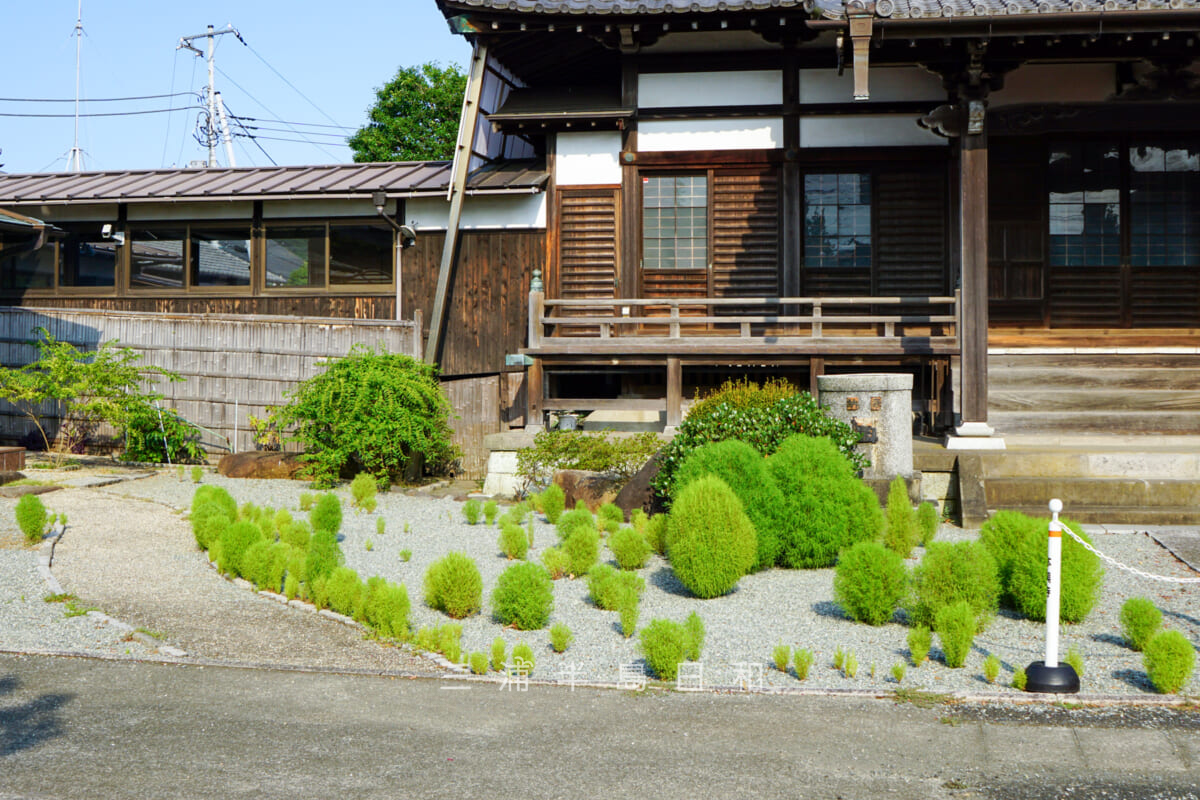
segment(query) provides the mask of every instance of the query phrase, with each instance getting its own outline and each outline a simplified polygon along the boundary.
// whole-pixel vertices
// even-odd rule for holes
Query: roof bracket
[[[858,101],[869,100],[869,47],[873,29],[873,15],[858,15],[849,17],[849,25],[853,51],[854,100]]]

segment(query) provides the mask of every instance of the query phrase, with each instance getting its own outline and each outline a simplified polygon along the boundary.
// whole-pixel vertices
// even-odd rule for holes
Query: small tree
[[[44,328],[37,328],[39,357],[29,364],[18,368],[0,368],[0,398],[11,403],[34,424],[48,452],[53,448],[43,420],[48,406],[61,420],[59,446],[61,451],[79,453],[100,424],[106,422],[118,429],[124,429],[134,413],[162,396],[143,387],[143,379],[150,374],[172,381],[184,380],[178,374],[158,367],[138,366],[142,356],[128,347],[120,347],[115,339],[104,342],[93,352],[81,351],[69,342],[59,341]]]
[[[453,157],[467,76],[455,65],[442,68],[433,62],[421,65],[401,68],[393,79],[376,91],[376,102],[368,111],[369,121],[347,140],[356,162],[445,160]]]

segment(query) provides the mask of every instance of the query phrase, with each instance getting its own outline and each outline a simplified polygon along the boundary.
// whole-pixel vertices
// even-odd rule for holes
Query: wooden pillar
[[[681,359],[677,357],[668,357],[666,367],[667,372],[666,407],[666,427],[671,428],[677,427],[682,422],[682,378]]]
[[[636,116],[628,121],[622,133],[621,160],[621,188],[618,239],[616,250],[618,262],[616,271],[618,284],[614,289],[614,297],[636,298],[640,290],[638,283],[638,269],[640,258],[640,191],[638,169],[636,164],[637,144],[637,126]],[[622,53],[621,98],[622,107],[636,109],[638,101],[638,66],[633,54]]]
[[[783,130],[784,162],[782,166],[782,194],[780,206],[781,220],[781,274],[779,278],[779,290],[782,295],[794,297],[802,294],[801,267],[801,222],[803,217],[800,172],[798,161],[800,141],[799,86],[799,63],[794,43],[786,42],[784,52],[782,81],[783,93]],[[794,309],[785,309],[782,313],[791,314],[799,313]]]
[[[960,139],[959,178],[959,199],[961,282],[961,329],[959,333],[961,349],[962,380],[961,415],[963,425],[957,430],[960,435],[989,436],[992,431],[987,425],[988,387],[987,362],[988,318],[988,238],[987,233],[988,211],[988,156],[986,132],[970,135],[964,123]]]
[[[541,358],[534,357],[526,370],[525,378],[526,384],[526,413],[525,426],[527,430],[541,430],[544,426],[543,408],[544,388],[544,376]]]

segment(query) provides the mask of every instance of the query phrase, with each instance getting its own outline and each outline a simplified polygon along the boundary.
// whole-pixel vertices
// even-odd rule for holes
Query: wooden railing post
[[[528,347],[532,349],[540,347],[543,334],[543,326],[542,319],[544,315],[544,293],[541,289],[530,290],[528,313]]]
[[[682,422],[682,380],[681,359],[677,357],[669,357],[667,361],[666,418],[666,426],[671,429],[676,427]]]

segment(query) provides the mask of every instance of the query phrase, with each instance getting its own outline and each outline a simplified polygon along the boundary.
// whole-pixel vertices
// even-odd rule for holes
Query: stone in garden
[[[567,509],[574,508],[579,500],[583,500],[588,509],[594,513],[602,504],[616,500],[620,486],[617,479],[600,473],[581,470],[561,470],[555,474],[553,481],[564,490]]]
[[[299,459],[300,453],[269,451],[247,451],[241,453],[224,455],[218,463],[218,472],[224,476],[234,478],[293,479],[305,464]]]
[[[640,508],[650,516],[665,511],[652,487],[652,482],[659,472],[657,453],[628,481],[618,494],[614,502],[628,515],[634,508]]]

